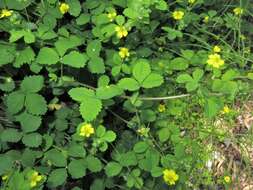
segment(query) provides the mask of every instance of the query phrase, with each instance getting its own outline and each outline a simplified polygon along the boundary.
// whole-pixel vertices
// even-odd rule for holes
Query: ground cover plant
[[[253,189],[253,137],[252,133],[253,113],[253,57],[251,53],[253,30],[253,2],[249,0],[64,0],[0,0],[0,91],[1,95],[0,108],[0,163],[1,189],[12,190],[49,189],[96,190],[138,190],[199,190],[237,189],[248,190]]]

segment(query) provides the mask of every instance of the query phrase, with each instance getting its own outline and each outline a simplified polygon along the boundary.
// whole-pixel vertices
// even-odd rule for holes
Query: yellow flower
[[[231,180],[230,176],[224,176],[224,180],[226,183],[230,183],[231,181]]]
[[[159,104],[158,109],[158,110],[160,113],[165,112],[166,108],[164,104]]]
[[[217,45],[213,47],[213,51],[216,53],[217,53],[221,52],[221,48]]]
[[[60,3],[60,4],[59,8],[61,13],[64,14],[68,12],[70,7],[69,6],[68,4],[64,3]]]
[[[79,135],[85,137],[90,137],[90,135],[94,134],[94,129],[91,124],[87,123],[81,126]]]
[[[1,177],[2,179],[2,181],[6,181],[9,177],[10,176],[6,174]]]
[[[115,30],[117,33],[117,37],[120,39],[127,36],[128,34],[128,32],[124,26],[117,26],[116,25]]]
[[[175,172],[174,170],[165,169],[163,172],[163,178],[165,182],[169,185],[175,185],[176,181],[180,178],[179,177]]]
[[[31,187],[35,187],[39,181],[40,182],[42,179],[42,175],[39,175],[37,171],[34,171],[31,176],[30,179],[30,185]]]
[[[235,15],[239,15],[243,14],[244,10],[242,9],[243,8],[237,7],[233,9],[233,11]]]
[[[226,105],[223,107],[223,109],[222,113],[225,114],[229,113],[231,111],[229,107]]]
[[[241,40],[246,40],[246,36],[242,34],[240,36]]]
[[[146,136],[147,138],[148,134],[148,133],[150,129],[145,127],[142,127],[136,131],[141,135],[139,136]]]
[[[203,21],[204,23],[208,23],[209,21],[209,16],[205,16]]]
[[[210,54],[208,57],[207,64],[210,65],[215,68],[219,68],[220,66],[224,65],[224,60],[222,59],[221,58],[219,54],[215,53],[214,54]]]
[[[196,0],[188,0],[188,3],[192,4],[195,3]]]
[[[172,14],[173,18],[176,20],[181,20],[184,16],[184,12],[182,11],[174,11]]]
[[[111,23],[115,18],[116,18],[117,14],[116,12],[110,12],[112,13],[108,13],[107,16],[109,19]]]
[[[123,59],[130,56],[129,49],[124,47],[121,47],[119,52],[119,56]]]
[[[13,11],[12,10],[2,9],[1,13],[0,14],[0,18],[8,17],[12,15]]]

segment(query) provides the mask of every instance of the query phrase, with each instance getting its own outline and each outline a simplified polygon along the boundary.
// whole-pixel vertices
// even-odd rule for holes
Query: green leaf
[[[122,90],[116,86],[115,85],[111,85],[109,86],[101,87],[97,88],[96,92],[96,96],[100,99],[110,99],[114,97],[122,94]]]
[[[40,95],[35,93],[31,93],[26,95],[25,104],[28,112],[35,115],[42,115],[46,113],[47,109],[47,104],[43,96]]]
[[[191,92],[197,89],[199,85],[197,81],[194,81],[186,83],[186,88],[188,92]]]
[[[86,98],[96,98],[95,96],[95,92],[92,90],[82,87],[77,87],[79,88],[72,88],[68,93],[73,100],[80,102],[85,101]]]
[[[90,22],[90,16],[91,15],[87,14],[84,13],[80,15],[76,20],[77,25],[82,25],[86,24]]]
[[[154,177],[159,177],[163,175],[163,168],[159,167],[155,167],[153,168],[152,168],[151,172],[151,176]]]
[[[125,153],[121,154],[120,153],[120,157],[119,161],[121,165],[126,167],[131,166],[137,165],[137,158],[135,152],[131,151]]]
[[[83,68],[88,60],[88,57],[84,54],[82,54],[76,51],[71,51],[71,52],[63,57],[62,62],[66,65],[76,68]]]
[[[93,156],[89,155],[86,159],[87,167],[90,171],[94,172],[98,172],[102,170],[102,165],[101,161],[97,158]]]
[[[38,133],[29,133],[31,134],[27,134],[23,136],[22,140],[23,144],[24,144],[29,147],[34,147],[32,148],[40,146],[42,142],[42,136]]]
[[[158,131],[158,136],[160,141],[163,142],[167,141],[170,137],[171,133],[169,129],[169,127],[164,127]]]
[[[105,166],[104,170],[105,168],[105,172],[108,177],[112,177],[117,175],[121,172],[122,168],[122,167],[119,163],[115,162],[110,162]]]
[[[33,92],[37,92],[41,90],[44,84],[44,78],[41,76],[27,76],[29,77],[25,77],[24,79],[21,83],[21,90],[24,92],[29,93]]]
[[[75,160],[75,159],[71,161],[68,166],[68,171],[73,179],[77,179],[82,177],[85,176],[86,172],[86,165],[85,160],[81,159],[79,160]]]
[[[144,59],[139,59],[135,65],[134,64],[133,71],[133,75],[138,82],[141,83],[142,83],[147,76],[151,73],[151,69],[148,61]]]
[[[10,63],[14,60],[14,51],[13,53],[10,47],[10,49],[5,46],[1,46],[0,44],[0,66]]]
[[[41,123],[41,117],[37,116],[35,116],[26,112],[25,112],[21,113],[22,114],[16,116],[16,120],[20,122],[21,123],[22,131],[26,133],[35,131],[40,127]]]
[[[100,52],[102,47],[101,42],[98,40],[94,40],[90,42],[89,42],[86,49],[87,53],[87,55],[91,58],[99,57]]]
[[[6,142],[17,142],[21,139],[22,135],[23,134],[16,129],[9,128],[4,130],[1,133],[1,141]]]
[[[184,83],[193,81],[192,77],[188,74],[181,74],[177,77],[176,81],[179,83]]]
[[[101,100],[93,98],[87,98],[86,100],[81,103],[80,108],[80,112],[82,116],[85,120],[86,121],[91,121],[95,119],[101,110],[102,108],[102,104]]]
[[[123,89],[131,91],[135,91],[139,89],[139,85],[137,81],[135,79],[131,78],[125,78],[121,79],[118,83],[118,86]]]
[[[71,143],[71,144],[68,149],[68,155],[74,157],[79,157],[84,158],[86,156],[86,152],[83,146],[75,143]]]
[[[49,175],[48,180],[47,182],[50,187],[56,187],[61,185],[66,181],[67,177],[67,173],[66,169],[62,168],[58,168],[60,169],[54,169]]]
[[[26,63],[29,64],[33,61],[35,60],[35,54],[32,48],[28,46],[28,47],[25,48],[25,49],[18,52],[17,53],[17,54],[14,66],[19,68],[20,67],[24,64]]]
[[[104,61],[102,58],[98,57],[92,57],[88,63],[88,67],[91,73],[100,74],[105,72],[105,68]]]
[[[25,95],[19,91],[17,91],[10,93],[7,97],[7,108],[10,113],[15,114],[22,110],[23,107],[25,102]]]
[[[222,104],[220,100],[219,99],[214,97],[211,97],[207,99],[205,103],[205,111],[204,109],[205,113],[204,111],[206,117],[211,118],[218,114],[219,110],[222,108]]]
[[[66,156],[61,152],[55,149],[52,149],[48,151],[44,154],[46,160],[50,161],[54,166],[61,167],[65,167],[67,164]]]
[[[35,36],[30,30],[28,31],[24,31],[24,41],[28,44],[36,42],[35,41]]]
[[[195,81],[199,81],[203,76],[204,75],[204,71],[201,69],[196,69],[193,73],[193,78]]]
[[[171,60],[168,66],[169,69],[174,70],[184,70],[188,68],[188,60],[178,57],[180,58],[176,58],[172,60]]]
[[[61,57],[62,56],[66,53],[67,50],[81,45],[82,44],[82,40],[78,37],[75,35],[73,35],[68,38],[60,38],[57,42],[56,40],[55,44],[56,49]]]
[[[20,39],[24,36],[24,30],[12,30],[10,31],[10,35],[9,42],[11,43],[15,42]]]
[[[162,76],[159,74],[152,73],[146,77],[142,83],[142,87],[147,88],[151,88],[160,86],[164,81]]]
[[[59,57],[57,53],[54,49],[46,47],[42,47],[44,48],[40,49],[39,53],[36,59],[37,62],[41,64],[51,65],[55,64],[59,61]]]
[[[139,142],[134,145],[134,149],[133,147],[134,152],[138,153],[142,153],[146,151],[147,150],[149,146],[146,142],[141,141]]]
[[[14,166],[12,158],[8,155],[6,154],[1,154],[0,157],[0,175],[3,175],[11,171],[13,166]]]
[[[69,7],[70,7],[69,12],[71,15],[76,17],[80,14],[81,10],[81,5],[79,1],[80,0],[67,0],[66,2],[68,3]]]
[[[104,134],[106,135],[104,135],[100,138],[108,142],[113,142],[116,138],[116,134],[112,131],[108,131]]]
[[[158,0],[160,1],[157,1],[157,3],[155,7],[160,10],[164,10],[163,11],[168,9],[168,5],[167,5],[166,1],[162,0]]]

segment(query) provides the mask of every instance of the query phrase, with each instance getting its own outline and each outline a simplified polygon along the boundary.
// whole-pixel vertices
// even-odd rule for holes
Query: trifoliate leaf
[[[133,75],[138,82],[141,83],[142,83],[147,76],[151,73],[151,70],[148,60],[143,59],[139,59],[135,65],[134,64],[133,71]]]
[[[20,122],[21,124],[21,125],[23,132],[28,133],[26,132],[31,132],[35,131],[40,127],[41,123],[41,117],[37,116],[35,116],[26,112],[21,113],[20,115],[16,116],[16,120]]]
[[[143,86],[141,87],[147,88],[151,88],[160,86],[164,81],[162,76],[160,74],[152,73],[151,74],[147,76],[144,80],[141,85]]]
[[[9,128],[4,130],[1,133],[1,141],[6,142],[17,142],[21,139],[22,135],[23,134],[16,129]]]
[[[41,145],[42,141],[42,136],[38,133],[29,133],[31,134],[27,134],[23,136],[22,140],[23,144],[24,144],[29,147],[37,147]]]
[[[71,51],[71,52],[63,57],[62,62],[66,65],[76,68],[80,68],[84,67],[88,59],[88,57],[84,54],[82,54],[76,51]]]
[[[81,160],[73,160],[69,163],[68,167],[68,171],[73,179],[77,179],[82,177],[85,176],[86,172],[86,164],[84,159],[79,159]]]
[[[138,90],[140,86],[139,85],[139,84],[135,79],[131,78],[124,78],[122,79],[118,82],[118,86],[123,89],[127,90],[132,91]]]
[[[40,95],[35,93],[31,93],[26,95],[25,104],[28,112],[35,115],[42,115],[46,113],[47,109],[47,104],[43,96]]]
[[[26,93],[35,92],[37,92],[41,90],[43,86],[44,82],[44,78],[41,76],[28,76],[30,77],[25,77],[23,81],[21,83],[21,90]]]
[[[78,37],[74,35],[73,35],[68,38],[60,38],[57,42],[56,40],[55,44],[56,49],[61,57],[62,56],[66,53],[67,50],[81,45],[82,44],[82,40]]]
[[[105,68],[104,61],[102,58],[98,57],[92,57],[88,63],[88,67],[91,73],[95,73],[98,74],[103,73],[105,72]]]
[[[101,110],[102,108],[102,103],[100,99],[91,98],[87,98],[86,100],[81,103],[80,108],[80,112],[85,121],[91,121],[95,119]]]
[[[61,185],[66,181],[67,177],[67,173],[66,169],[62,168],[58,168],[60,169],[56,169],[52,171],[49,175],[47,183],[48,183],[48,186],[53,188]]]
[[[18,91],[17,91],[10,93],[7,97],[7,108],[10,113],[15,114],[22,110],[23,107],[25,102],[25,96],[22,92]]]
[[[43,64],[50,65],[55,64],[59,61],[59,57],[57,53],[54,49],[46,47],[45,47],[40,50],[36,60],[38,63]]]
[[[109,162],[105,167],[105,172],[108,177],[112,177],[117,175],[121,172],[122,168],[122,167],[119,163],[115,162]]]
[[[98,40],[94,40],[90,42],[89,41],[87,48],[86,47],[87,55],[91,58],[99,57],[99,55],[102,47],[101,42]]]

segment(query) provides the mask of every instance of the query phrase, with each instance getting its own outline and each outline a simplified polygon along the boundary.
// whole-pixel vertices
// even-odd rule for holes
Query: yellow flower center
[[[230,183],[231,182],[231,178],[228,176],[224,176],[224,180],[226,183]]]
[[[216,45],[216,46],[213,47],[213,51],[216,53],[217,53],[221,52],[221,48],[220,47]]]
[[[60,3],[60,4],[59,8],[61,13],[64,14],[68,12],[70,7],[69,6],[68,4],[64,3]]]
[[[158,110],[160,113],[165,112],[166,108],[164,104],[159,104],[158,109]]]
[[[116,25],[115,30],[117,33],[117,37],[120,39],[127,36],[128,34],[128,32],[124,26],[117,26]]]
[[[243,14],[244,10],[242,9],[243,8],[237,7],[233,9],[233,11],[235,15],[239,15]]]
[[[129,49],[124,47],[121,47],[119,52],[119,56],[123,59],[130,56]]]
[[[165,182],[169,185],[175,185],[176,181],[180,178],[179,177],[174,170],[165,169],[163,172],[163,178]]]
[[[174,11],[172,14],[173,18],[176,20],[181,20],[184,16],[184,12],[182,11]]]
[[[94,135],[95,130],[94,132],[94,129],[91,124],[87,123],[83,125],[80,129],[79,135],[85,137],[90,137],[93,133]]]
[[[111,23],[115,18],[116,18],[117,14],[116,12],[110,12],[112,13],[108,13],[107,16],[109,19]]]
[[[0,18],[8,17],[12,15],[13,11],[11,10],[3,9],[0,14]]]
[[[42,179],[42,175],[39,175],[37,171],[34,171],[31,176],[30,181],[30,185],[31,187],[35,187],[39,181],[40,182]]]
[[[210,65],[215,68],[219,68],[220,66],[224,65],[224,60],[222,59],[221,58],[219,54],[215,53],[208,56],[207,64]]]

